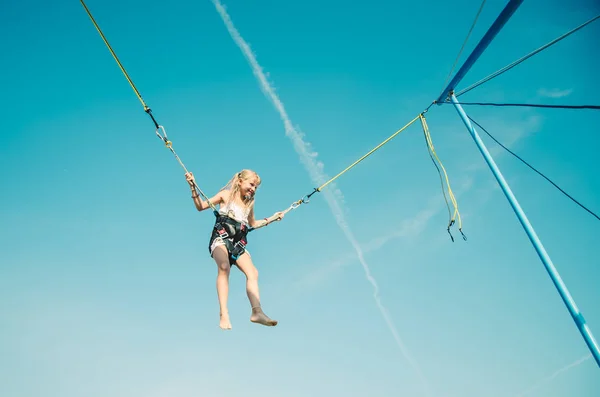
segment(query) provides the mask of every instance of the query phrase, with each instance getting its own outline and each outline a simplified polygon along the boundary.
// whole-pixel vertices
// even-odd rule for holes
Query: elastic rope
[[[542,173],[535,168],[519,156],[513,152],[500,142],[494,137],[482,126],[474,120],[470,116],[466,116],[475,124],[493,140],[500,146],[523,163],[550,183],[561,192],[575,203],[593,216],[600,221],[600,217],[595,213],[582,204],[570,195]]]
[[[80,0],[89,17],[115,60],[140,101],[145,111],[151,118],[156,128],[156,135],[164,142],[166,146],[173,154],[186,173],[188,172],[185,166],[173,148],[172,143],[168,138],[165,129],[155,119],[150,108],[145,103],[141,95],[118,58],[99,26],[96,22],[87,6],[86,5],[83,0]],[[210,202],[208,198],[197,185],[194,184],[196,191],[203,196],[216,214],[218,209]],[[162,129],[162,134],[158,132]]]
[[[504,67],[477,82],[455,94],[456,97],[458,97],[482,84],[496,77],[521,63],[522,62],[554,44],[558,42],[586,26],[600,17],[599,15],[555,39],[550,42],[526,55],[523,57]]]
[[[112,55],[115,60],[131,86],[138,98],[144,108],[145,112],[149,110],[141,95],[135,86],[132,80],[129,76],[125,69],[122,65],[116,54],[105,37],[102,31],[96,22],[91,13],[86,5],[83,0],[80,1],[87,13],[89,17],[99,33]]]
[[[318,192],[321,192],[321,190],[343,174],[355,166],[384,145],[416,121],[422,115],[420,114],[385,140],[370,151],[366,154],[339,173],[334,177],[329,180],[320,186],[314,189],[311,193],[306,195],[302,198],[291,205],[284,213],[296,208],[300,205],[309,203],[311,196]]]
[[[411,121],[393,134],[366,154],[356,161],[349,166],[345,169],[316,189],[316,191],[320,191],[326,186],[359,163],[369,156],[388,142],[416,121],[418,120],[421,115],[420,114]]]

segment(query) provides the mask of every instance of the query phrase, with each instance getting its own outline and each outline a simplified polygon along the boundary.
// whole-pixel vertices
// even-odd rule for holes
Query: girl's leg
[[[221,245],[216,247],[213,252],[213,258],[218,266],[218,272],[216,284],[220,310],[220,328],[226,330],[231,329],[231,325],[227,307],[229,284],[229,276],[231,267],[229,262],[228,253],[226,247]]]
[[[252,307],[252,312],[250,320],[253,322],[268,326],[273,326],[277,325],[277,321],[270,319],[262,310],[260,300],[258,282],[258,271],[254,265],[249,254],[247,252],[238,258],[237,265],[247,278],[246,285],[247,295]]]

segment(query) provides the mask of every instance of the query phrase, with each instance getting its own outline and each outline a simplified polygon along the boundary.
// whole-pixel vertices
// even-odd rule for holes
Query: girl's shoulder
[[[229,192],[225,190],[220,190],[216,195],[217,203],[222,205],[226,204],[228,200],[229,196]]]

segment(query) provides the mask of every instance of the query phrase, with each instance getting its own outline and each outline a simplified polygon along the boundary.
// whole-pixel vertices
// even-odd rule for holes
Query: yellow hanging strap
[[[421,121],[425,138],[427,143],[430,156],[440,176],[440,181],[442,184],[442,191],[448,208],[449,218],[448,228],[447,229],[452,241],[455,241],[450,231],[451,226],[452,226],[458,218],[459,231],[465,240],[467,239],[462,230],[462,222],[455,197],[450,185],[449,179],[445,169],[434,148],[426,120],[423,114],[420,114],[419,117]],[[454,212],[450,215],[450,210],[446,196],[442,176],[440,172],[440,167],[443,172],[449,196],[454,208]],[[437,163],[439,163],[439,168]]]
[[[80,1],[92,22],[121,70],[137,96],[143,107],[145,112],[149,115],[153,122],[156,129],[155,132],[158,137],[165,143],[165,145],[173,154],[186,173],[188,173],[188,171],[183,163],[172,147],[172,143],[168,138],[164,127],[157,122],[152,113],[152,110],[147,106],[138,90],[131,79],[107,40],[99,26],[96,22],[83,0]],[[213,210],[214,214],[218,214],[216,207],[210,202],[208,198],[196,184],[195,189],[204,197]]]

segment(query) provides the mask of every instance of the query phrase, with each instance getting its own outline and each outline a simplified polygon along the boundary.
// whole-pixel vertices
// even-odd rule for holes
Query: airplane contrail
[[[302,162],[307,169],[314,182],[320,185],[328,179],[323,170],[323,164],[316,161],[317,153],[311,150],[311,145],[304,140],[304,135],[295,128],[282,102],[269,82],[255,56],[247,43],[236,28],[222,3],[218,0],[212,0],[216,8],[232,38],[248,61],[254,74],[259,81],[261,89],[270,100],[278,112],[284,124],[286,134],[291,140]],[[363,253],[346,220],[339,201],[343,196],[339,190],[335,188],[335,194],[328,190],[323,191],[327,202],[338,224],[354,248],[360,262],[364,269],[367,280],[371,283],[374,289],[374,298],[381,313],[400,350],[420,377],[427,394],[429,394],[428,384],[416,361],[412,358],[399,335],[387,310],[383,304],[379,295],[379,288],[375,279],[371,274],[370,267],[365,261]]]
[[[552,374],[544,378],[528,389],[520,393],[516,397],[523,397],[529,394],[543,386],[547,384],[556,378],[561,374],[575,367],[580,365],[587,360],[593,357],[590,353],[589,355],[585,356],[566,366],[556,371]]]

